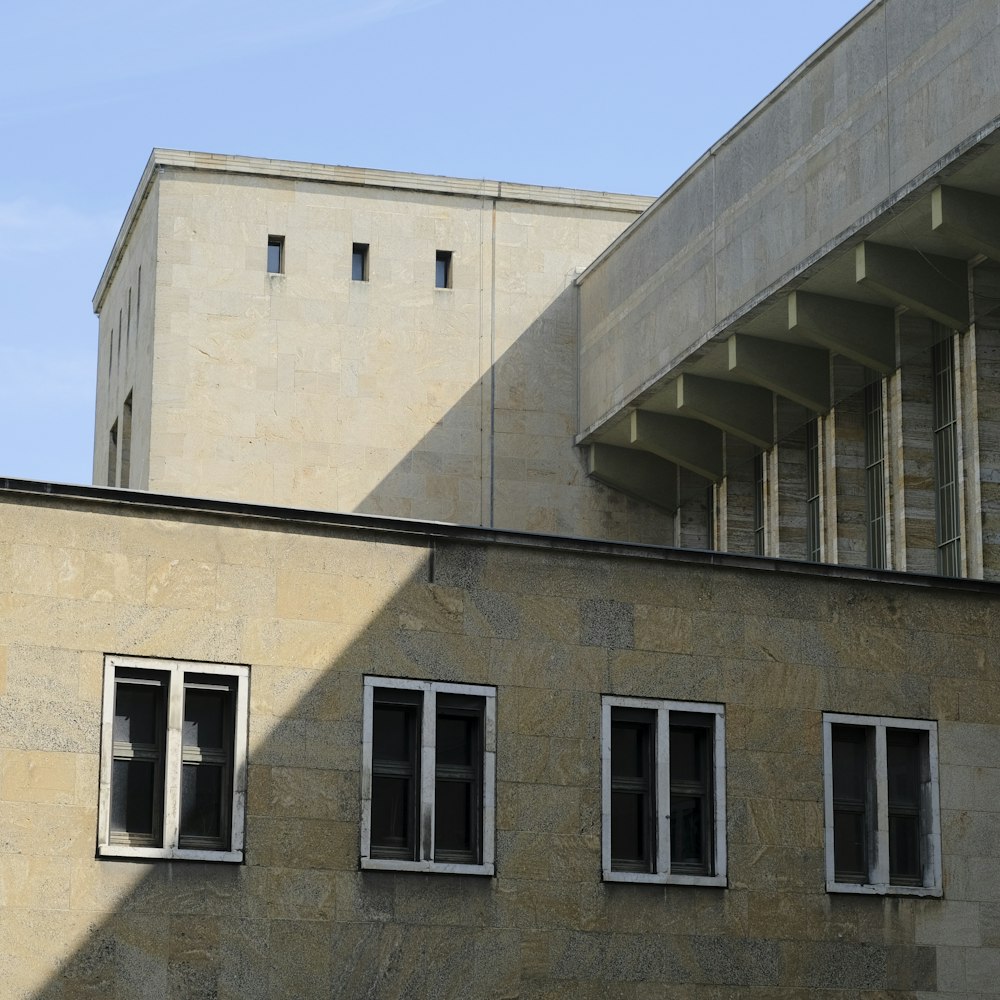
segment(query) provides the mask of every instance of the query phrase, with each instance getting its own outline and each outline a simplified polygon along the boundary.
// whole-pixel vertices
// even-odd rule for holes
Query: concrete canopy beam
[[[967,267],[965,261],[875,243],[865,242],[858,245],[855,252],[856,281],[881,293],[895,303],[903,305],[952,329],[965,329],[969,324]]]
[[[730,371],[742,380],[760,386],[818,413],[829,411],[831,395],[829,354],[827,350],[735,334],[728,339],[728,366]]]
[[[788,295],[788,328],[814,343],[885,375],[891,373],[896,367],[895,319],[893,309],[825,295],[796,291]]]
[[[1000,262],[1000,198],[953,187],[942,186],[933,190],[931,196],[931,228],[957,237],[968,244],[971,256],[980,253]]]
[[[679,505],[679,489],[677,467],[673,464],[644,451],[597,443],[589,446],[588,463],[588,474],[595,479],[616,490],[637,499],[672,512],[676,511]]]
[[[677,410],[680,415],[696,418],[763,449],[774,445],[774,404],[772,392],[757,386],[694,375],[682,374],[677,381]]]
[[[701,421],[666,415],[635,409],[630,417],[630,442],[632,446],[651,453],[714,481],[721,480],[724,474],[724,439],[722,431]]]

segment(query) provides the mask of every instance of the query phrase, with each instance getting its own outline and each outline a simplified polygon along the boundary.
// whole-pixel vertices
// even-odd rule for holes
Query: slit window
[[[602,737],[603,771],[603,872],[605,881],[638,881],[726,886],[724,735],[724,708],[720,705],[605,696],[603,703]]]
[[[268,237],[267,250],[267,272],[274,274],[280,274],[284,273],[284,251],[285,243],[284,236],[269,235]]]
[[[352,281],[367,282],[369,279],[369,244],[365,243],[354,243],[352,247]]]
[[[365,677],[362,859],[362,868],[493,874],[494,789],[495,785],[495,688],[388,678]]]
[[[438,250],[436,254],[435,287],[441,289],[448,289],[452,288],[452,251]]]

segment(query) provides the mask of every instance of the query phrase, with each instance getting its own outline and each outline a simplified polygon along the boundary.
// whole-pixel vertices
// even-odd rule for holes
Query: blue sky
[[[160,5],[108,0],[51,2],[13,5],[4,15],[4,59],[0,65],[0,285],[5,305],[0,323],[0,475],[60,482],[90,482],[97,327],[90,300],[150,150],[155,146],[656,195],[865,4],[858,0],[723,0],[599,3],[587,0],[507,0],[286,0],[281,5],[250,0],[177,0]]]

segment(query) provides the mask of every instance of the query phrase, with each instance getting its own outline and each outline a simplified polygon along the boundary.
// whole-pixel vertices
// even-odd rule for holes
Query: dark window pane
[[[861,727],[834,726],[832,734],[833,772],[833,795],[837,799],[863,803],[867,800],[867,730]]]
[[[901,815],[889,814],[889,825],[890,882],[894,884],[922,884],[922,869],[919,815],[913,814]]]
[[[435,860],[446,860],[441,855],[448,852],[471,855],[474,850],[474,824],[475,806],[473,800],[474,785],[470,782],[437,779],[435,790]]]
[[[149,837],[160,832],[154,830],[154,806],[156,799],[156,762],[149,760],[113,760],[112,777],[111,832]]]
[[[221,837],[223,808],[222,797],[224,768],[218,765],[206,764],[185,764],[182,769],[180,837]]]
[[[185,690],[183,741],[184,746],[204,748],[221,748],[225,746],[225,721],[229,693],[224,691],[211,691],[189,688]]]
[[[158,726],[162,689],[158,686],[118,683],[116,687],[115,706],[115,714],[113,726],[113,738],[115,742],[152,745],[158,743]]]
[[[371,839],[373,857],[387,852],[392,856],[402,855],[413,858],[413,781],[409,778],[374,775],[372,788]]]
[[[436,762],[438,766],[473,766],[477,745],[478,717],[452,716],[439,714],[437,718],[436,749]]]
[[[921,779],[921,738],[919,733],[897,730],[887,732],[888,793],[890,810],[896,806],[919,808]]]
[[[835,810],[834,815],[834,857],[835,877],[837,881],[864,883],[868,881],[869,877],[867,858],[866,818],[864,812]]]
[[[268,273],[281,273],[283,269],[283,240],[279,238],[270,238],[268,243],[267,264]]]
[[[611,769],[613,777],[646,778],[648,771],[648,744],[650,724],[637,722],[613,722],[611,733]]]
[[[670,772],[671,782],[691,782],[701,784],[705,782],[707,758],[706,754],[708,730],[704,727],[670,726]]]
[[[373,720],[373,755],[376,760],[413,763],[413,729],[415,722],[415,709],[405,706],[383,705],[375,705]]]
[[[634,792],[612,791],[611,839],[611,851],[613,862],[623,862],[627,866],[634,866],[641,870],[649,870],[652,852],[649,837],[648,798],[645,793]]]
[[[452,255],[450,251],[437,251],[436,256],[436,263],[435,284],[437,288],[451,288],[451,269]]]
[[[671,795],[670,831],[671,841],[671,870],[704,870],[706,866],[705,800],[699,796]]]
[[[360,244],[354,243],[352,250],[352,280],[357,281],[368,281],[367,267],[368,255],[368,244]]]

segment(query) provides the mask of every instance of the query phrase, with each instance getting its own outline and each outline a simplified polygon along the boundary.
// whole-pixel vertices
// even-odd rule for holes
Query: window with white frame
[[[366,676],[364,690],[361,867],[365,868],[494,875],[495,747],[495,687]]]
[[[602,710],[602,776],[603,798],[602,864],[604,880],[726,886],[724,709],[722,705],[611,696],[604,696]]]
[[[928,895],[941,895],[940,819],[938,793],[937,727],[935,722],[826,713],[823,719],[824,730],[826,877],[828,891]]]
[[[249,669],[245,666],[117,656],[105,657],[100,784],[98,854],[105,856],[207,860],[238,862],[243,860]]]

